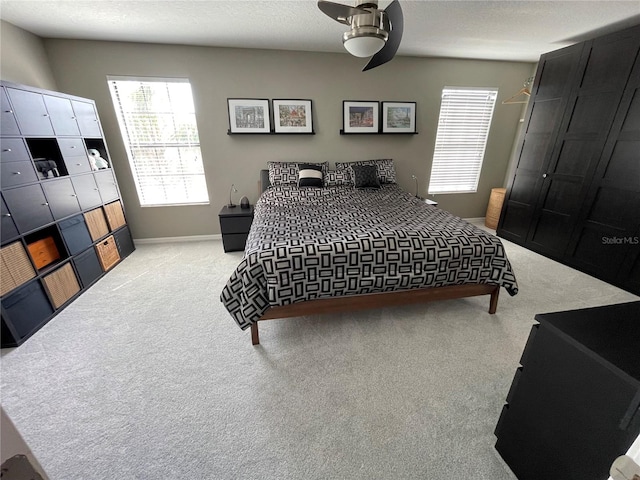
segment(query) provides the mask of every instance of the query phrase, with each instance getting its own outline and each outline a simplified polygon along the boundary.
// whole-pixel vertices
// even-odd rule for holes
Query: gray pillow
[[[376,165],[355,165],[351,167],[353,172],[354,184],[356,188],[374,188],[379,189],[381,188]]]

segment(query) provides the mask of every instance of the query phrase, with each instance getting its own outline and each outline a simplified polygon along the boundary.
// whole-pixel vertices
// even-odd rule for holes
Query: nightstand
[[[246,242],[251,226],[253,220],[254,206],[244,209],[239,206],[232,208],[225,206],[219,211],[219,218],[224,249],[225,252],[238,251],[243,251],[245,247]]]

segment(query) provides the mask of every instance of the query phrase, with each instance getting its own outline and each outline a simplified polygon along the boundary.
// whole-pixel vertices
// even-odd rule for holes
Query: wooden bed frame
[[[460,285],[416,289],[328,298],[306,301],[283,306],[270,307],[259,320],[251,325],[251,338],[253,346],[259,344],[258,322],[266,320],[332,313],[336,313],[419,303],[484,295],[490,295],[489,313],[494,314],[497,308],[500,286],[488,284],[464,284]],[[268,174],[268,170],[260,170],[259,190],[261,194],[270,184]]]
[[[257,322],[251,325],[251,339],[253,345],[259,345],[258,321],[312,315],[353,311],[428,302],[432,301],[462,298],[490,294],[490,303],[488,312],[492,314],[496,313],[500,287],[496,285],[484,284],[465,284],[460,285],[415,289],[340,297],[311,300],[284,306],[270,307]]]

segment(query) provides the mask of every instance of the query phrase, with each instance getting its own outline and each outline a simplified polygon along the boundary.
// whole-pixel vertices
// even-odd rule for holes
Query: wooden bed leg
[[[495,314],[497,307],[499,297],[500,287],[496,286],[494,290],[490,295],[490,302],[489,313],[491,314]]]
[[[256,321],[255,323],[251,324],[251,335],[252,345],[256,345],[260,344],[259,337],[258,329],[258,325]]]

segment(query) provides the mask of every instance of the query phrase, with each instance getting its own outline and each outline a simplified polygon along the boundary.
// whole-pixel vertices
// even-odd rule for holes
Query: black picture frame
[[[274,126],[274,133],[279,134],[314,134],[313,121],[312,100],[308,99],[272,99]]]
[[[416,128],[416,114],[417,102],[399,102],[383,101],[381,117],[382,133],[396,133],[413,134],[417,133]]]
[[[343,100],[343,128],[340,133],[343,134],[361,134],[365,133],[374,134],[379,133],[380,124],[379,117],[380,102],[376,101],[365,101]]]
[[[250,98],[227,98],[228,107],[229,129],[228,134],[271,134],[271,122],[270,103],[268,99]]]

